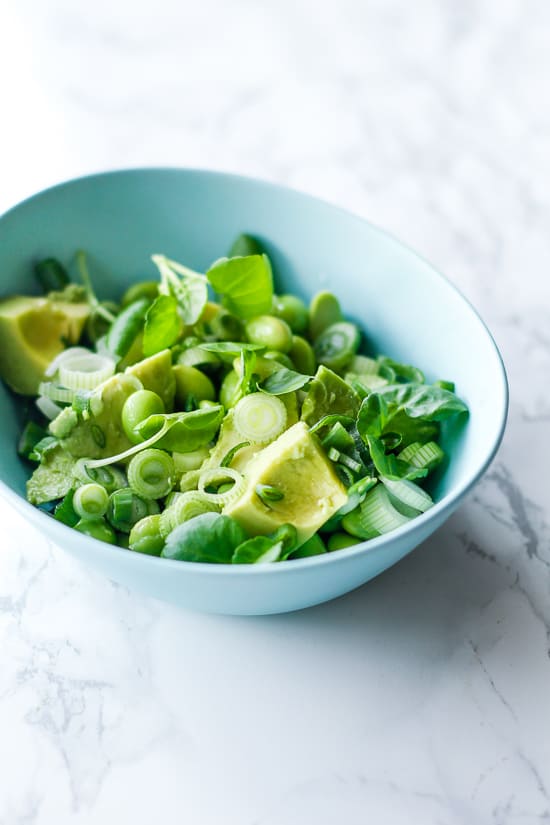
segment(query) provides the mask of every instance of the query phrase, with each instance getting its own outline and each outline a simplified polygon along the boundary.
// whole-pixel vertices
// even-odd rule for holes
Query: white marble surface
[[[550,821],[550,514],[548,494],[550,395],[550,109],[548,105],[550,6],[545,0],[372,0],[332,4],[302,0],[132,3],[21,0],[0,5],[0,209],[58,179],[118,165],[169,164],[206,166],[255,174],[292,185],[346,205],[400,236],[445,271],[482,312],[503,351],[511,381],[511,415],[503,447],[484,480],[453,519],[409,558],[362,589],[327,605],[292,615],[257,619],[208,617],[184,612],[123,590],[53,550],[5,504],[0,504],[0,824],[5,825],[147,825],[156,821],[171,825],[319,825],[376,823],[438,825],[528,825]]]

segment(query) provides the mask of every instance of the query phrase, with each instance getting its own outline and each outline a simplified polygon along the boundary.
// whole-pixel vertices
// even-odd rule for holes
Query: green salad
[[[185,561],[240,564],[278,562],[336,551],[392,531],[429,509],[433,502],[423,483],[446,459],[439,442],[442,421],[468,412],[449,381],[427,383],[421,370],[383,355],[365,354],[361,328],[343,315],[337,296],[325,291],[315,294],[308,307],[297,295],[274,293],[271,262],[257,239],[241,234],[226,257],[217,260],[202,274],[162,255],[152,256],[159,277],[133,284],[116,304],[95,295],[85,253],[77,252],[69,270],[53,257],[39,262],[35,269],[43,296],[13,296],[0,301],[0,375],[17,395],[26,417],[17,452],[33,469],[27,484],[27,499],[65,524],[92,537],[135,552]]]

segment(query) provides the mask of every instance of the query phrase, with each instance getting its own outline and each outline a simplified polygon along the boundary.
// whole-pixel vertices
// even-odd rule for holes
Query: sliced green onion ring
[[[80,486],[75,490],[72,502],[75,512],[83,519],[101,519],[106,512],[109,500],[108,494],[104,487],[94,482]]]
[[[90,350],[83,347],[71,347],[64,350],[55,357],[49,364],[44,373],[46,377],[53,377],[59,369],[60,364],[77,356],[91,355],[95,354]]]
[[[41,395],[36,400],[36,405],[42,414],[51,421],[57,417],[62,412],[62,408],[57,405],[54,401],[46,396]]]
[[[72,403],[74,396],[74,391],[71,389],[60,385],[52,381],[47,382],[41,382],[38,389],[39,395],[44,396],[56,402],[67,403]]]
[[[87,353],[64,359],[59,365],[59,380],[62,385],[74,390],[81,389],[94,389],[114,374],[115,370],[115,361],[107,356],[94,353]]]
[[[234,469],[227,467],[219,467],[206,470],[200,474],[198,485],[198,491],[205,495],[208,500],[219,503],[223,506],[236,498],[242,491],[244,484],[244,479],[241,473]],[[206,487],[215,485],[219,486],[232,480],[234,483],[231,489],[221,493],[210,493],[206,491]]]
[[[173,489],[175,472],[173,458],[163,450],[149,448],[142,451],[133,457],[129,463],[127,472],[129,485],[140,497],[147,499],[157,499],[165,496]]]
[[[207,512],[219,512],[222,506],[222,502],[212,500],[209,494],[198,491],[190,491],[180,495],[171,508],[170,524],[172,525],[172,529],[185,521]]]
[[[283,402],[276,396],[267,395],[259,391],[245,396],[237,404],[234,409],[234,416],[233,421],[235,428],[242,438],[254,444],[266,444],[274,440],[284,431],[287,421],[287,411]]]

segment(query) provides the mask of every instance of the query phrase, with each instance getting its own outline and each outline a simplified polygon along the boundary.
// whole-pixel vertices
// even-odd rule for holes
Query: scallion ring
[[[247,395],[238,402],[234,409],[233,423],[235,428],[242,438],[254,444],[266,444],[274,440],[284,431],[287,421],[287,411],[285,405],[278,397],[258,392]]]
[[[198,485],[198,491],[206,496],[208,500],[218,503],[223,506],[236,498],[242,490],[244,483],[243,475],[234,469],[218,467],[206,470],[200,474]],[[232,488],[222,493],[218,492],[213,493],[206,490],[207,487],[212,487],[219,488],[221,485],[231,481],[234,482]]]
[[[106,356],[95,353],[88,353],[65,359],[59,365],[59,380],[62,385],[74,390],[81,389],[94,389],[114,374],[115,370],[115,364],[114,360]]]
[[[163,450],[149,448],[144,450],[133,457],[128,466],[128,481],[131,488],[140,496],[147,499],[157,499],[165,496],[173,489],[175,472],[173,458]]]
[[[74,493],[72,504],[75,511],[80,518],[90,520],[102,518],[106,512],[109,500],[108,494],[104,487],[94,482],[79,486]]]

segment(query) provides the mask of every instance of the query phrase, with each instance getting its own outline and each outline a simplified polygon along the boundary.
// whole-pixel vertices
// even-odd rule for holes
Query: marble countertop
[[[0,503],[0,824],[9,825],[109,825],[120,822],[208,825],[362,825],[366,822],[400,825],[529,825],[550,821],[550,513],[548,498],[550,394],[550,118],[548,101],[550,6],[543,0],[373,0],[327,4],[298,0],[129,3],[21,0],[0,9],[0,91],[4,116],[0,137],[0,209],[59,179],[100,169],[148,163],[203,166],[257,175],[309,191],[357,211],[400,237],[445,272],[482,313],[503,353],[511,383],[510,419],[503,445],[486,476],[452,520],[403,562],[349,596],[297,614],[251,619],[205,616],[185,612],[124,590],[53,549],[5,503]]]

